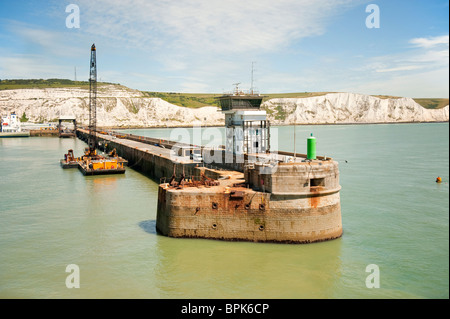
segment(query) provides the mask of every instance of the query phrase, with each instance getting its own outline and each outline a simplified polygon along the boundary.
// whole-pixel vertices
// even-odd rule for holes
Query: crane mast
[[[119,156],[115,148],[111,151],[107,157],[97,153],[98,140],[96,127],[97,123],[96,114],[97,84],[96,48],[94,43],[91,47],[89,87],[89,134],[87,139],[88,147],[85,148],[85,153],[83,156],[76,158],[73,154],[73,149],[64,155],[64,159],[60,161],[62,168],[68,168],[77,167],[82,171],[83,175],[94,175],[117,174],[121,174],[125,173],[125,166],[127,161]],[[106,146],[104,150],[106,152]]]
[[[96,48],[94,43],[91,47],[90,69],[89,88],[89,140],[88,138],[89,154],[93,157],[96,153],[97,144],[96,127],[96,109],[97,87],[97,75],[96,52]]]

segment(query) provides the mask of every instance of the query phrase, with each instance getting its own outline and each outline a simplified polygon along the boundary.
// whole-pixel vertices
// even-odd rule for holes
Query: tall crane
[[[77,159],[73,155],[73,150],[69,150],[68,154],[65,154],[65,159],[60,161],[62,168],[78,167],[82,171],[83,175],[94,175],[117,174],[121,174],[125,173],[125,169],[124,165],[127,161],[120,157],[118,155],[115,149],[107,157],[97,154],[98,139],[96,133],[96,110],[97,88],[97,76],[96,53],[96,48],[94,43],[91,47],[90,69],[89,86],[89,127],[88,146],[85,150],[85,155]]]
[[[88,141],[89,151],[89,156],[95,156],[96,154],[97,143],[96,128],[96,109],[97,87],[97,75],[96,52],[96,48],[94,43],[91,47],[90,69],[89,88],[89,137]]]

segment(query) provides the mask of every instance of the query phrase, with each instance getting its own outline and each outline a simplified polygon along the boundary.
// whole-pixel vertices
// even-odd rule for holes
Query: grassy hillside
[[[267,100],[275,98],[305,98],[319,96],[325,95],[329,93],[336,93],[334,92],[301,92],[296,93],[286,93],[266,94],[262,94],[265,96],[264,100]]]
[[[185,107],[196,108],[206,106],[218,106],[217,100],[214,98],[223,95],[221,94],[190,93],[179,93],[153,92],[142,92],[148,97],[157,97],[163,99],[168,102],[176,105]],[[303,98],[323,95],[328,93],[326,92],[305,92],[301,93],[291,93],[269,94],[262,94],[264,97],[263,101],[268,100],[274,98]]]
[[[449,105],[449,99],[439,98],[413,98],[414,101],[425,108],[430,109],[439,109]],[[400,97],[392,96],[380,95],[376,95],[374,96],[382,99],[386,99],[391,98],[391,99],[402,98]]]
[[[439,109],[449,105],[449,99],[442,99],[422,98],[420,99],[414,98],[414,101],[419,104],[425,108],[430,109]]]
[[[16,79],[14,80],[0,80],[0,90],[24,89],[37,88],[67,88],[74,87],[86,89],[89,89],[89,81],[74,81],[66,79]],[[100,82],[97,85],[101,86],[105,84],[112,84],[114,83]]]
[[[206,94],[184,93],[160,92],[142,92],[147,97],[156,98],[160,98],[168,102],[176,105],[181,106],[192,108],[197,108],[205,106],[218,106],[218,104],[214,97],[221,96],[218,94]]]
[[[205,106],[219,106],[215,98],[222,94],[188,93],[158,92],[153,92],[143,91],[144,97],[155,97],[160,98],[170,103],[180,106],[192,108],[197,108]],[[73,87],[89,89],[89,81],[74,81],[66,79],[16,79],[14,80],[0,80],[0,90],[15,89],[44,88],[62,88]],[[273,98],[304,98],[324,95],[332,92],[299,92],[297,93],[288,93],[262,94],[264,97],[264,101]],[[428,109],[438,109],[444,107],[449,104],[449,99],[435,98],[415,98],[414,100],[419,104]],[[391,98],[400,98],[398,97],[383,95],[374,95],[382,99]],[[99,82],[98,86],[106,85],[117,84],[105,82]]]

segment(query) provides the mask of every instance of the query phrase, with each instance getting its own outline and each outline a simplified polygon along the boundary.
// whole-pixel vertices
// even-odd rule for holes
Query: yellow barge
[[[83,175],[96,175],[119,174],[125,174],[125,168],[122,162],[121,162],[116,158],[108,158],[90,159],[88,158],[79,162],[79,168]]]
[[[96,150],[93,151],[87,148],[84,156],[76,158],[73,153],[73,150],[70,149],[67,154],[64,155],[64,159],[61,159],[60,162],[61,167],[65,169],[78,167],[81,172],[85,175],[96,175],[119,174],[124,174],[126,170],[125,166],[127,163],[127,161],[117,155],[116,151],[114,150],[110,153],[108,157],[105,157],[97,154]]]

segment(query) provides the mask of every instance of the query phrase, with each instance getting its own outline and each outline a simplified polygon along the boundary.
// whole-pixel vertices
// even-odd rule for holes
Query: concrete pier
[[[221,173],[213,169],[203,167],[188,157],[179,158],[175,161],[172,155],[171,159],[171,150],[177,143],[170,141],[165,141],[158,139],[147,138],[134,135],[115,135],[101,134],[97,133],[100,148],[106,152],[116,149],[118,156],[125,158],[128,162],[128,166],[138,171],[159,182],[165,179],[170,179],[172,175],[180,176],[184,173],[187,178],[191,176],[199,177],[202,172],[209,178],[218,178]],[[77,136],[82,140],[87,141],[88,135],[88,131],[83,129],[77,129]]]
[[[306,160],[306,155],[299,155],[295,157],[290,153],[270,154],[272,160],[271,164],[259,162],[256,155],[245,155],[245,163],[216,163],[223,169],[213,169],[205,167],[187,158],[176,160],[171,153],[174,142],[134,136],[112,136],[98,133],[99,144],[108,152],[115,148],[119,156],[128,160],[129,167],[138,170],[159,182],[156,228],[161,234],[172,237],[207,238],[211,239],[290,243],[308,243],[333,239],[342,236],[342,225],[338,163],[330,158],[318,157],[314,160]],[[78,130],[77,134],[82,139],[87,140],[88,131]],[[264,159],[265,154],[260,154],[260,158]],[[227,154],[223,153],[221,159],[225,158]],[[215,182],[209,184],[205,179]],[[181,181],[180,176],[185,176]]]

